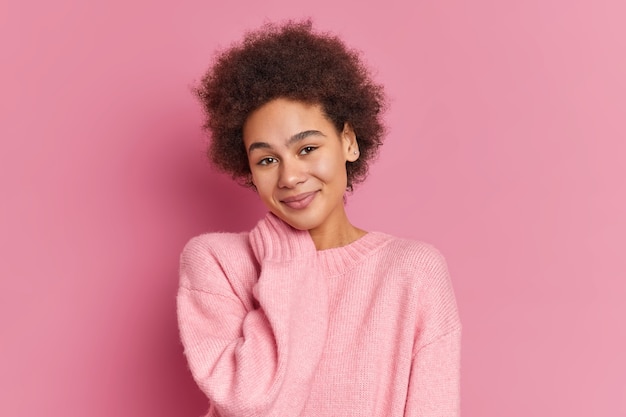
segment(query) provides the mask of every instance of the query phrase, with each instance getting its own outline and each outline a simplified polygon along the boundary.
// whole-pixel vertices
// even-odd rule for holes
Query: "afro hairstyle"
[[[382,116],[386,106],[386,99],[382,85],[375,83],[357,51],[350,49],[335,35],[314,32],[311,19],[299,22],[289,21],[280,25],[268,23],[256,31],[248,32],[242,41],[218,53],[213,64],[194,91],[201,103],[206,115],[206,120],[203,126],[210,136],[208,151],[209,158],[217,168],[229,174],[240,183],[252,186],[247,155],[243,141],[243,127],[249,115],[258,108],[274,99],[281,98],[321,105],[324,113],[340,133],[347,122],[354,131],[359,145],[360,157],[355,161],[346,163],[348,189],[352,191],[353,185],[364,180],[368,171],[368,164],[376,157],[385,132]]]

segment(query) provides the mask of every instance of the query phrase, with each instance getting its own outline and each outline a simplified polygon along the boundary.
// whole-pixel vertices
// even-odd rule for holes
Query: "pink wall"
[[[224,46],[264,20],[312,15],[322,29],[333,30],[365,53],[392,98],[389,139],[371,177],[348,202],[353,220],[360,226],[429,241],[439,247],[449,259],[464,325],[463,416],[626,416],[626,238],[626,168],[626,31],[623,1],[581,0],[391,2],[363,11],[363,2],[322,0],[304,5],[285,0],[210,3],[197,1],[161,2],[146,1],[10,1],[0,4],[1,65],[0,220],[1,277],[0,416],[199,416],[206,404],[187,371],[178,339],[175,317],[178,254],[188,238],[204,231],[249,229],[263,211],[253,194],[213,173],[202,158],[201,114],[188,88],[204,71],[216,46]]]

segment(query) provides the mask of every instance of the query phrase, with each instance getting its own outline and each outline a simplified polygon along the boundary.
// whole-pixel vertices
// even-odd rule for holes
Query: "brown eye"
[[[256,164],[259,165],[264,166],[272,164],[277,162],[277,159],[272,157],[267,157],[262,159]]]
[[[303,148],[302,148],[300,152],[300,155],[305,155],[310,153],[314,151],[318,147],[311,146],[307,146]]]

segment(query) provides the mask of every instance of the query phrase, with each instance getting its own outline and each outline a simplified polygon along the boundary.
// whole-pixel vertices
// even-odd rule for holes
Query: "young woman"
[[[376,154],[384,132],[381,119],[384,102],[382,87],[373,82],[358,55],[334,36],[313,32],[310,21],[279,26],[268,25],[246,36],[243,42],[222,52],[196,90],[208,115],[206,126],[211,135],[210,158],[218,167],[255,190],[270,212],[248,234],[212,233],[193,238],[182,251],[178,311],[181,336],[192,375],[209,399],[208,416],[232,417],[257,416],[365,416],[369,417],[422,416],[438,417],[459,416],[459,372],[461,327],[451,284],[443,257],[431,246],[377,232],[367,232],[351,224],[344,209],[346,191],[366,177],[368,163]]]

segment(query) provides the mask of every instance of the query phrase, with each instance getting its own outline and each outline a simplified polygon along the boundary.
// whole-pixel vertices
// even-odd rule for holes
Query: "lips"
[[[317,194],[317,190],[312,192],[302,193],[297,195],[284,198],[279,201],[284,204],[290,208],[294,209],[298,209],[298,210],[306,208],[313,200]]]

